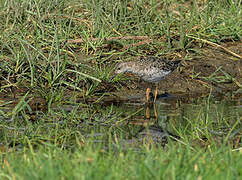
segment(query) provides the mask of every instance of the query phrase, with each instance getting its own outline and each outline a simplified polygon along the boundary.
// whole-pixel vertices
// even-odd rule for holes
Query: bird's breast
[[[156,83],[162,80],[163,79],[165,79],[163,78],[171,72],[169,71],[163,71],[159,70],[159,71],[148,72],[144,73],[140,76],[143,80],[149,82]]]

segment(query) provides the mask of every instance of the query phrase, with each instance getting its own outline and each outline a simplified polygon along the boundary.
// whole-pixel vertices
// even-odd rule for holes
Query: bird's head
[[[112,79],[118,75],[119,74],[126,73],[124,72],[129,72],[129,66],[128,62],[123,62],[118,64],[117,64],[115,68],[114,75],[110,78]]]
[[[117,74],[115,75],[120,74],[127,72],[129,68],[128,65],[128,63],[124,62],[122,63],[117,64],[116,68],[115,69],[114,74]]]

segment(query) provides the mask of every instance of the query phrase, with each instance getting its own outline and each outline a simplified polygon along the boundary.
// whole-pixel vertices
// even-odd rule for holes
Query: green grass
[[[159,144],[144,140],[140,143],[129,143],[129,139],[135,139],[137,133],[141,130],[142,126],[133,125],[138,119],[142,122],[144,118],[145,108],[130,106],[111,106],[87,105],[70,102],[68,104],[53,108],[49,113],[44,114],[40,112],[34,120],[25,108],[15,116],[15,121],[10,121],[11,117],[7,117],[0,121],[1,145],[1,158],[2,163],[0,170],[2,178],[32,179],[38,177],[52,179],[59,178],[70,179],[74,178],[93,179],[114,179],[147,179],[154,178],[185,179],[204,178],[209,179],[220,178],[224,179],[239,178],[241,174],[241,162],[242,157],[241,150],[241,111],[236,102],[217,101],[212,98],[204,98],[189,104],[184,104],[178,109],[173,109],[168,105],[157,106],[159,114],[159,123],[151,119],[150,124],[161,126],[166,122],[166,130],[181,137],[178,141],[168,137],[168,143],[163,147]]]
[[[168,152],[161,149],[143,149],[142,152],[138,152],[117,150],[116,152],[100,152],[99,149],[95,150],[78,148],[74,152],[59,150],[61,149],[49,147],[49,150],[39,150],[36,152],[27,151],[23,154],[13,154],[7,155],[1,169],[1,178],[10,179],[35,179],[41,177],[41,179],[126,179],[194,179],[235,179],[241,177],[241,168],[242,164],[241,159],[241,153],[231,151],[230,149],[226,148],[220,149],[212,148],[207,151],[201,150],[195,152],[180,146],[172,146]]]
[[[217,43],[241,40],[241,21],[240,0],[219,1],[182,1],[137,1],[133,2],[123,1],[33,1],[29,0],[21,1],[6,1],[2,0],[0,8],[1,17],[0,22],[0,45],[1,91],[3,92],[15,87],[24,87],[39,94],[52,102],[56,100],[56,96],[61,96],[63,87],[76,90],[81,92],[88,97],[95,94],[95,90],[99,88],[100,81],[107,81],[110,77],[110,71],[115,64],[115,60],[122,59],[131,59],[132,57],[150,54],[172,58],[185,53],[186,59],[199,53],[195,47],[204,43],[203,39],[210,42]],[[152,40],[152,43],[146,43],[140,46],[132,46],[125,50],[123,48],[141,41],[133,39],[127,40],[105,40],[111,37],[118,37],[124,38],[130,36],[146,36]],[[84,42],[76,44],[67,42],[72,39],[82,39]],[[95,41],[91,40],[96,37]]]
[[[182,58],[186,61],[206,53],[201,50],[207,43],[219,45],[230,42],[241,42],[241,0],[189,1],[141,1],[85,0],[81,1],[51,0],[47,1],[33,0],[12,1],[0,0],[0,158],[1,162],[0,171],[0,179],[145,179],[236,179],[241,177],[242,158],[241,149],[241,110],[239,102],[231,102],[217,101],[212,98],[194,100],[193,105],[185,104],[172,111],[171,106],[158,105],[158,110],[160,114],[158,125],[162,126],[167,119],[167,130],[181,137],[178,142],[168,138],[168,143],[165,147],[157,146],[152,143],[142,142],[139,147],[123,147],[127,141],[140,131],[141,127],[131,123],[138,121],[144,122],[145,107],[122,104],[117,106],[102,104],[102,97],[111,96],[110,89],[121,90],[123,85],[122,76],[110,81],[115,63],[125,60],[131,60],[137,57],[149,55],[161,56],[171,59]],[[233,82],[240,86],[239,81],[221,67],[205,77],[198,74],[190,76],[195,79],[199,78],[216,84]],[[70,40],[78,40],[82,42],[74,43]],[[141,45],[136,44],[149,39]],[[142,36],[141,40],[137,40],[137,36]],[[151,118],[151,124],[157,123]]]

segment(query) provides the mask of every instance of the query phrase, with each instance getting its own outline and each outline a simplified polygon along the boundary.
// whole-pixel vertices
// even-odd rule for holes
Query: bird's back
[[[156,83],[163,79],[164,79],[165,76],[169,74],[176,69],[179,65],[181,61],[182,60],[170,61],[165,59],[154,57],[148,57],[146,58],[141,58],[139,62],[140,64],[140,71],[139,75],[143,80]]]

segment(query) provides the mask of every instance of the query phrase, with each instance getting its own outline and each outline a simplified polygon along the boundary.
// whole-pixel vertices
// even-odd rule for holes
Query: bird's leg
[[[153,105],[154,113],[156,120],[158,119],[158,115],[155,103]]]
[[[146,99],[148,103],[150,99],[150,96],[151,88],[147,88],[146,91]]]
[[[150,119],[150,109],[147,105],[146,109],[146,113],[145,116],[146,114],[146,119]]]
[[[158,90],[158,85],[156,85],[156,87],[154,99],[153,103],[155,103],[155,101],[156,101],[159,89]]]

